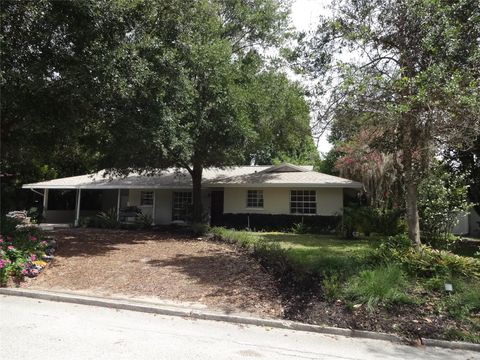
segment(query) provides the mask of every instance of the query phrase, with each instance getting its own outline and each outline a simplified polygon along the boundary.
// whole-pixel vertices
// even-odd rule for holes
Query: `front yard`
[[[429,337],[480,342],[480,261],[473,257],[462,256],[425,247],[418,253],[404,236],[381,238],[373,237],[355,240],[343,240],[334,236],[270,232],[250,232],[213,228],[210,235],[199,238],[185,232],[136,231],[97,229],[71,229],[52,232],[58,246],[54,258],[37,277],[27,278],[19,285],[36,289],[80,292],[86,294],[188,303],[192,306],[205,306],[227,312],[245,312],[264,317],[278,317],[310,323],[365,330],[398,333],[410,339]],[[15,264],[4,259],[4,268],[25,270],[10,270],[11,275],[21,279],[25,271],[37,263],[33,257],[45,257],[42,248],[30,250],[29,246],[40,242],[36,237],[24,236],[8,238],[2,245],[2,255],[14,260],[12,246],[26,246],[25,254]],[[453,292],[446,292],[443,286],[447,283],[453,284]]]
[[[419,253],[411,247],[409,240],[403,237],[393,237],[388,240],[373,237],[357,240],[344,240],[331,236],[304,234],[263,233],[233,231],[214,227],[213,232],[227,241],[250,248],[261,263],[272,271],[279,280],[285,311],[285,316],[290,319],[311,323],[365,330],[397,333],[417,341],[424,337],[480,342],[480,261],[472,257],[458,256],[449,252],[425,248]],[[444,283],[452,283],[453,292],[445,292]]]
[[[130,297],[200,304],[228,312],[250,312],[262,316],[274,317],[281,316],[282,308],[274,280],[271,275],[267,274],[256,261],[224,244],[203,241],[191,236],[159,232],[91,229],[71,229],[54,232],[54,236],[58,243],[58,249],[55,255],[55,260],[41,275],[23,284],[31,288],[62,291],[77,291],[87,294],[109,296]]]

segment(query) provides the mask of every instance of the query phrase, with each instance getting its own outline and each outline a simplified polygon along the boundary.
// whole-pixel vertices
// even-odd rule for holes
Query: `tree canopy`
[[[203,168],[211,166],[226,166],[247,163],[254,157],[258,164],[288,159],[303,163],[316,156],[309,125],[309,108],[300,85],[288,79],[265,55],[266,47],[280,47],[291,34],[288,23],[289,7],[287,1],[262,0],[144,1],[84,1],[62,2],[43,0],[36,2],[4,2],[2,10],[2,174],[15,173],[14,188],[22,182],[39,180],[53,176],[67,176],[105,168],[117,173],[139,170],[147,173],[171,166],[185,168],[191,173],[194,185],[195,219],[201,217],[200,182]],[[26,176],[32,168],[44,169]]]
[[[322,19],[316,33],[303,41],[303,67],[318,81],[316,91],[328,99],[319,104],[319,116],[317,126],[321,129],[332,127],[332,135],[337,141],[363,143],[368,154],[379,151],[392,157],[392,165],[400,176],[405,192],[406,216],[411,240],[420,244],[420,233],[417,200],[418,187],[421,181],[428,173],[430,160],[446,146],[457,147],[464,146],[469,147],[480,132],[480,122],[478,116],[480,108],[480,48],[478,42],[480,35],[480,8],[476,0],[446,1],[413,0],[391,1],[378,0],[368,1],[341,0],[334,3],[333,16]]]

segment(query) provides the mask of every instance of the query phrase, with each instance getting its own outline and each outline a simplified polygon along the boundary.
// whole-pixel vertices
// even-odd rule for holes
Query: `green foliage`
[[[451,237],[451,233],[458,220],[459,215],[468,211],[470,205],[467,199],[468,190],[463,176],[449,172],[440,164],[434,167],[429,175],[422,183],[419,188],[419,202],[418,202],[422,235],[426,242],[437,247],[444,247],[451,243],[456,239]]]
[[[376,253],[379,259],[387,264],[396,263],[402,265],[407,272],[414,276],[432,277],[437,276],[445,277],[452,276],[461,276],[480,279],[480,260],[475,258],[456,255],[448,251],[434,249],[428,246],[422,246],[419,250],[412,248],[411,243],[406,235],[399,235],[394,237],[390,237],[380,245]]]
[[[20,221],[16,219],[11,217],[7,217],[6,215],[1,215],[0,222],[0,230],[2,235],[9,235],[11,236],[16,230],[16,226],[20,224],[21,223]]]
[[[448,313],[455,318],[463,321],[476,312],[480,311],[480,282],[466,281],[457,281],[453,283],[454,290],[452,295],[446,297],[445,303]]]
[[[408,284],[406,275],[400,267],[393,265],[385,267],[380,267],[373,270],[364,270],[350,280],[346,288],[346,294],[351,299],[366,304],[368,309],[372,310],[380,304],[389,305],[400,303],[408,303],[413,300],[406,295]]]
[[[327,301],[332,302],[342,297],[343,293],[343,290],[340,282],[337,275],[333,274],[333,275],[325,277],[322,282],[323,289],[323,293]]]
[[[293,225],[291,229],[292,233],[299,234],[306,234],[312,232],[311,230],[312,230],[309,226],[302,222],[301,222]]]
[[[109,210],[104,212],[100,212],[97,216],[98,222],[99,227],[104,228],[111,229],[115,229],[120,227],[120,223],[117,219],[116,209],[111,209]]]
[[[193,223],[190,228],[195,235],[204,235],[209,232],[209,225],[203,222],[201,223]]]
[[[355,168],[369,179],[381,179],[385,185],[366,186],[371,190],[380,189],[379,197],[383,195],[385,188],[404,197],[411,210],[405,213],[412,242],[419,243],[417,203],[417,186],[429,171],[429,164],[441,148],[470,148],[480,132],[480,71],[480,49],[478,45],[480,9],[477,0],[453,1],[408,0],[386,2],[382,0],[363,1],[339,0],[334,3],[331,15],[320,18],[318,30],[301,40],[298,53],[302,55],[303,69],[318,80],[315,90],[319,100],[317,129],[332,128],[332,140],[365,148],[361,153],[365,161]],[[369,160],[374,153],[389,159],[389,167],[383,159],[370,167]],[[362,53],[364,57],[346,58],[339,55],[346,51]],[[466,164],[468,168],[478,169],[474,155],[470,155]]]
[[[138,213],[135,219],[135,225],[140,229],[147,229],[151,228],[153,221],[153,220],[152,216],[148,214],[144,214],[140,213],[139,215]]]
[[[237,244],[243,247],[248,248],[253,248],[255,243],[259,242],[261,238],[256,234],[251,232],[230,230],[222,227],[212,227],[209,232],[228,242]]]

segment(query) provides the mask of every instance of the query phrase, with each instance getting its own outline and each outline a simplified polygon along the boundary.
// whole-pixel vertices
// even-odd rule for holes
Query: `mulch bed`
[[[26,287],[61,291],[70,290],[106,296],[126,296],[199,303],[228,312],[249,312],[262,316],[275,317],[282,316],[283,309],[275,280],[252,258],[229,245],[202,240],[187,234],[178,234],[148,231],[107,230],[97,229],[70,229],[55,231],[53,235],[57,241],[58,247],[54,260],[40,276],[25,283]]]

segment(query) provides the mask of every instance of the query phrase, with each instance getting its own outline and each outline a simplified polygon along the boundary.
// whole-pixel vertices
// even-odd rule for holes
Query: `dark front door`
[[[222,191],[212,191],[211,194],[211,225],[215,226],[216,225],[221,225],[221,221],[223,213],[224,207],[224,192]]]

